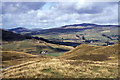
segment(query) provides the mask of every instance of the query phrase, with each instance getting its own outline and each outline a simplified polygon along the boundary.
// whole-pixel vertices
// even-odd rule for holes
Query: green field
[[[52,53],[44,54],[44,56],[53,56],[58,57],[64,54],[64,52],[62,53]]]
[[[24,40],[22,41],[15,41],[7,43],[2,45],[2,50],[5,51],[13,51],[24,52],[32,54],[40,54],[40,51],[47,51],[49,53],[56,53],[57,51],[57,53],[65,51],[68,51],[74,48],[70,46],[60,45],[55,44],[47,43],[43,41],[44,42],[37,40]]]
[[[93,45],[98,45],[103,46],[101,45],[106,45],[106,42],[112,43],[116,43],[118,40],[117,41],[118,37],[119,36],[115,36],[118,35],[118,27],[94,27],[96,28],[81,30],[82,31],[73,32],[75,31],[71,32],[67,32],[61,33],[54,32],[54,34],[50,33],[52,34],[46,34],[48,33],[44,34],[42,34],[32,35],[35,36],[42,37],[49,40],[54,41],[63,42],[67,42],[82,43],[86,43],[83,41],[90,40],[100,40],[98,42],[94,42],[90,44]],[[80,38],[81,36],[81,35],[85,37],[85,40],[84,40]],[[109,36],[107,37],[103,36],[103,34]],[[77,37],[78,34],[79,37]],[[108,38],[109,37],[111,38]]]

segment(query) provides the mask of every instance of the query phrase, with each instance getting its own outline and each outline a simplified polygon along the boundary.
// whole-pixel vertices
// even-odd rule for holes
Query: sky
[[[101,24],[108,25],[114,25],[118,24],[118,3],[116,2],[85,2],[84,0],[80,0],[76,2],[3,2],[2,5],[2,12],[0,12],[0,13],[2,16],[2,27],[6,29],[14,28],[19,27],[30,28],[28,29],[35,28],[41,28],[45,29],[59,27],[66,25],[76,24],[89,23]]]

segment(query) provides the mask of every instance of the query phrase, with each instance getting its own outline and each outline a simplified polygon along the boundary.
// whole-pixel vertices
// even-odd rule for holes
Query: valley
[[[32,30],[20,28],[15,29],[3,30],[1,28],[2,36],[1,50],[2,56],[1,55],[2,61],[2,67],[1,71],[2,73],[1,78],[4,79],[18,78],[17,79],[23,78],[21,79],[30,78],[110,78],[115,79],[119,77],[118,69],[118,64],[119,42],[119,37],[118,30],[119,26],[113,25],[101,25],[82,23],[84,24],[80,24],[68,25],[57,28],[47,29],[40,29],[36,30],[36,29]]]

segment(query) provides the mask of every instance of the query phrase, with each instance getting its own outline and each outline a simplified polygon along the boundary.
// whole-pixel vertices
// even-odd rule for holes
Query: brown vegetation
[[[109,56],[110,57],[114,57],[117,58],[118,54],[118,43],[114,44],[116,45],[108,46],[95,46],[84,44],[81,45],[76,47],[76,48],[72,50],[65,53],[64,55],[60,56],[60,58],[68,59],[79,60],[88,60],[97,61],[101,61],[110,60]]]
[[[41,55],[37,56],[39,55],[34,55],[22,52],[10,51],[1,51],[2,55],[2,65],[3,69],[5,67],[7,67],[20,64],[30,61],[36,60],[41,58],[45,58],[45,56],[39,56]]]
[[[2,78],[109,78],[107,77],[112,78],[116,78],[118,75],[117,70],[118,72],[117,67],[118,64],[116,63],[111,63],[96,61],[98,62],[91,61],[87,61],[73,60],[69,60],[53,59],[48,58],[44,59],[35,61],[30,61],[23,64],[17,65],[13,67],[6,69],[2,70]]]
[[[28,61],[24,63],[5,69],[2,70],[2,78],[117,78],[118,76],[118,60],[117,56],[118,52],[118,44],[117,44],[110,46],[95,46],[83,44],[66,53],[58,58],[50,57],[48,57],[34,58],[34,60]],[[34,57],[31,55],[26,55],[26,57],[30,57],[30,56]],[[13,57],[12,55],[11,57]]]

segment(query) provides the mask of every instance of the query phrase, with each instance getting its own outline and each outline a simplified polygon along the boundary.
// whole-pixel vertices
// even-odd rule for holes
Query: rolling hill
[[[26,34],[38,31],[39,31],[43,30],[41,28],[37,28],[29,29],[21,27],[16,27],[18,28],[9,29],[7,30],[18,34]]]
[[[3,41],[15,41],[22,40],[26,39],[26,37],[22,35],[11,32],[6,30],[0,29],[0,33],[3,34],[1,36]]]
[[[25,39],[27,40],[18,41],[10,42],[2,45],[2,50],[5,51],[13,51],[24,52],[32,54],[40,54],[40,51],[47,51],[49,53],[64,52],[68,51],[74,48],[72,46],[68,46],[56,44],[48,43],[44,41],[38,40],[27,39],[29,40]]]
[[[78,60],[85,60],[98,61],[102,61],[111,60],[111,57],[116,58],[117,61],[118,53],[118,49],[119,51],[118,46],[119,46],[117,42],[116,44],[115,44],[111,46],[96,46],[84,44],[81,45],[76,47],[76,48],[65,53],[63,53],[65,54],[59,57],[62,58],[67,59]]]
[[[101,29],[105,27],[107,28],[114,27],[118,27],[118,25],[100,25],[89,23],[82,23],[84,24],[80,24],[66,25],[61,27],[48,29],[43,30],[39,32],[27,33],[31,35],[42,34],[49,34],[62,33],[67,33],[76,32],[80,32],[86,30],[92,29],[96,29],[96,31],[98,31],[97,28],[100,28]]]
[[[78,45],[80,45],[80,43],[84,43],[89,44],[102,46],[105,45],[103,46],[111,45],[115,43],[116,43],[119,38],[118,38],[120,35],[118,33],[119,26],[117,25],[101,25],[86,23],[82,23],[84,24],[80,24],[66,25],[61,27],[55,28],[47,29],[37,32],[29,33],[25,35],[30,35],[44,38],[49,40],[62,42],[66,42],[79,43]]]
[[[47,58],[44,56],[38,55],[34,55],[23,52],[11,51],[1,51],[0,53],[2,53],[2,67],[4,68],[16,65],[20,64],[31,61],[43,58]]]
[[[39,78],[37,79],[48,78],[66,78],[64,79],[71,78],[107,78],[114,79],[118,78],[118,43],[115,44],[111,46],[93,46],[85,44],[80,44],[82,45],[78,46],[74,49],[65,53],[65,54],[57,58],[52,57],[40,58],[39,59],[37,58],[32,61],[25,62],[21,64],[16,65],[9,68],[3,69],[2,72],[2,76],[1,76],[4,80],[4,78],[11,79],[11,78],[18,79],[28,79],[33,78],[31,79]]]
[[[5,44],[2,44],[2,52],[1,50],[3,60],[2,61],[3,66],[2,64],[3,69],[0,69],[2,73],[1,78],[4,79],[16,78],[19,79],[33,79],[37,78],[41,79],[46,78],[79,78],[118,78],[118,50],[119,43],[115,43],[118,41],[118,36],[119,36],[117,32],[118,30],[118,26],[114,25],[100,25],[94,24],[84,23],[82,24],[78,24],[62,26],[62,27],[44,30],[39,30],[34,32],[28,31],[24,28],[13,29],[13,32],[8,31],[4,30],[1,29],[1,30]],[[96,44],[98,44],[102,45],[107,44],[107,46],[96,46]],[[45,52],[48,54],[41,54],[41,52]],[[113,43],[112,45],[108,46],[110,44],[108,43]],[[58,55],[57,56],[59,57],[52,57],[54,56]],[[25,35],[20,35],[22,34],[27,34]],[[20,33],[21,34],[16,34],[16,33]],[[31,36],[26,36],[29,35]]]
[[[76,44],[72,46],[77,46],[81,44],[82,43],[90,44],[95,45],[103,46],[104,44],[104,46],[111,45],[115,43],[116,43],[119,38],[118,38],[120,35],[118,33],[119,26],[117,25],[101,25],[89,23],[82,23],[84,24],[80,24],[66,25],[61,27],[48,29],[41,29],[43,30],[36,29],[32,31],[31,30],[31,29],[22,28],[8,29],[11,31],[22,34],[29,35],[35,37],[42,37],[42,38],[50,40],[54,42],[63,42],[68,45],[72,44],[70,43],[74,44]],[[28,33],[27,31],[28,29]]]

